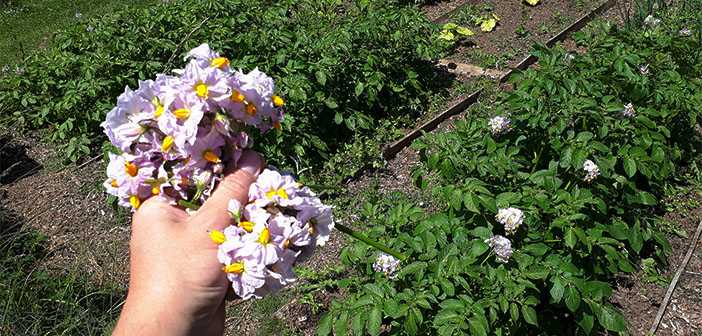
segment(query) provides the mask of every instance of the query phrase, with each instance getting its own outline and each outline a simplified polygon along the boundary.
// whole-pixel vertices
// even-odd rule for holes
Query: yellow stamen
[[[141,204],[141,201],[138,196],[134,195],[133,194],[130,198],[130,204],[131,204],[133,208],[138,209]]]
[[[257,110],[254,104],[250,103],[246,105],[246,110],[247,114],[251,115],[255,115],[257,111]]]
[[[274,128],[279,131],[280,131],[282,127],[281,127],[280,123],[276,121],[274,124]]]
[[[110,180],[110,185],[116,188],[119,187],[116,180],[112,180],[111,182]]]
[[[266,193],[266,195],[269,199],[276,195],[277,195],[285,199],[289,199],[289,197],[285,190],[281,187],[280,189],[276,191],[273,187],[271,187],[269,192]]]
[[[259,235],[259,239],[258,241],[264,245],[269,243],[270,241],[270,232],[268,228],[264,228]]]
[[[284,104],[284,100],[280,97],[276,95],[275,94],[272,98],[274,105],[279,106],[283,106]]]
[[[237,262],[239,263],[234,263],[230,265],[223,267],[223,270],[227,273],[242,273],[244,270],[244,263],[242,262]]]
[[[132,177],[134,177],[137,175],[138,171],[138,170],[137,166],[136,166],[130,162],[125,162],[125,169],[126,173]]]
[[[222,232],[216,231],[211,231],[210,233],[210,237],[215,243],[220,244],[221,244],[226,241],[226,238]]]
[[[174,137],[171,135],[169,135],[165,137],[162,143],[162,149],[164,152],[169,151],[172,147],[174,143]]]
[[[284,247],[287,248],[290,244],[291,240],[290,242],[290,239],[289,239],[285,241]]]
[[[201,80],[198,80],[196,85],[194,89],[194,91],[196,91],[198,96],[204,99],[208,99],[209,92],[208,87],[208,85],[203,83]]]
[[[184,164],[188,164],[190,160],[190,157],[188,157],[184,159],[183,162]]]
[[[311,225],[310,227],[310,230],[309,231],[312,236],[314,233],[314,229]]]
[[[155,117],[157,118],[161,116],[164,110],[164,106],[162,105],[158,105],[156,108],[155,113]]]
[[[219,157],[213,152],[210,150],[208,150],[202,153],[204,158],[211,162],[216,163],[220,163],[221,161]]]
[[[159,186],[154,186],[152,189],[152,194],[157,195],[160,193],[160,189]]]
[[[230,64],[229,60],[225,57],[218,57],[220,58],[216,58],[210,61],[211,66],[214,67],[220,68],[226,66]]]
[[[230,98],[230,100],[232,100],[240,103],[244,103],[245,102],[245,98],[242,94],[235,90]]]
[[[248,232],[252,232],[255,223],[247,221],[243,221],[239,223],[239,226]]]
[[[189,109],[185,108],[181,109],[180,109],[173,111],[173,112],[176,117],[180,119],[189,117],[190,116],[190,112]]]

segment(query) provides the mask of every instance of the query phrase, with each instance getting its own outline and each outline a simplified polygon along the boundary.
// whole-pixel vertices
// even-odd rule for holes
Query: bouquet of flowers
[[[280,122],[283,118],[283,99],[276,95],[273,79],[257,69],[247,73],[231,70],[228,59],[211,50],[206,43],[185,54],[189,62],[184,69],[174,70],[175,75],[160,75],[154,80],[140,81],[136,91],[127,87],[102,125],[112,144],[122,151],[121,155],[111,154],[104,185],[108,192],[118,198],[120,205],[136,210],[148,196],[157,195],[172,204],[187,205],[189,210],[197,209],[210,195],[228,162],[237,162],[243,150],[254,146],[247,130],[257,128],[264,132],[272,128],[280,130]],[[331,207],[323,204],[308,187],[304,187],[288,174],[282,174],[274,169],[266,169],[250,187],[248,201],[245,206],[232,199],[229,210],[235,224],[220,232],[211,232],[212,239],[220,245],[218,258],[233,285],[235,293],[245,299],[277,291],[292,280],[292,264],[310,255],[316,246],[325,244],[334,225]]]

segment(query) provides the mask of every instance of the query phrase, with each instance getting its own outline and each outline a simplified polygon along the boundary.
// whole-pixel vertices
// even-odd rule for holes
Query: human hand
[[[217,257],[218,245],[210,239],[209,232],[222,230],[232,223],[227,210],[230,198],[246,204],[250,184],[254,182],[264,166],[264,159],[253,151],[245,150],[236,167],[231,163],[225,168],[224,177],[211,196],[192,217],[182,209],[168,204],[159,197],[152,197],[146,200],[133,215],[130,247],[131,259],[129,291],[119,321],[112,335],[222,335],[224,326],[225,310],[224,297],[230,284]]]

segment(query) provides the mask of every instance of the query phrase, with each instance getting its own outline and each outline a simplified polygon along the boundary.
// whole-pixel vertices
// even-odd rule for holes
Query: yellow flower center
[[[248,232],[252,232],[255,223],[247,221],[243,221],[239,223],[239,226]]]
[[[140,198],[136,195],[132,195],[131,197],[130,195],[130,204],[131,204],[133,208],[138,209],[141,204],[141,202]]]
[[[116,180],[112,180],[111,182],[110,180],[110,184],[111,186],[116,188],[119,187]]]
[[[165,137],[162,143],[162,149],[164,152],[169,151],[172,147],[174,143],[174,137],[171,135]]]
[[[280,97],[276,95],[275,94],[272,98],[274,105],[279,106],[283,106],[284,104],[284,100]]]
[[[209,92],[208,87],[208,85],[203,83],[201,80],[198,80],[196,85],[194,89],[197,93],[198,96],[204,99],[208,99]]]
[[[202,153],[204,158],[211,162],[216,163],[220,163],[221,161],[219,157],[212,151],[210,150],[208,150]]]
[[[218,57],[220,58],[216,58],[210,61],[210,65],[213,67],[221,68],[230,64],[229,60],[225,57]]]
[[[235,101],[240,103],[244,103],[245,101],[245,97],[240,93],[238,91],[234,90],[230,98],[230,100]]]
[[[266,193],[266,195],[269,199],[276,195],[277,195],[285,199],[289,199],[289,197],[285,190],[281,187],[280,189],[276,191],[273,187],[271,187],[269,192]]]
[[[157,118],[161,116],[164,110],[164,106],[162,105],[158,105],[156,108],[155,113],[155,117]]]
[[[291,243],[290,239],[289,239],[285,241],[284,247],[287,248],[290,244]]]
[[[247,114],[251,115],[255,115],[257,111],[257,110],[254,104],[250,103],[246,105],[246,110]]]
[[[190,111],[188,108],[184,108],[182,109],[178,109],[174,111],[173,112],[176,117],[180,119],[189,117],[190,115]]]
[[[244,270],[244,265],[243,261],[241,262],[233,263],[233,264],[223,267],[223,270],[227,273],[242,273]]]
[[[274,124],[274,128],[279,131],[281,130],[281,127],[280,123],[276,121]]]
[[[259,239],[258,241],[262,244],[268,244],[270,241],[270,232],[268,228],[264,228],[259,235]]]
[[[220,244],[221,244],[226,241],[226,238],[222,232],[216,231],[211,231],[210,233],[210,237],[215,243]]]
[[[125,169],[126,173],[132,177],[134,177],[137,175],[138,171],[138,170],[137,166],[136,166],[130,162],[125,162]]]
[[[160,189],[159,186],[154,186],[152,189],[152,194],[157,195],[160,193]]]

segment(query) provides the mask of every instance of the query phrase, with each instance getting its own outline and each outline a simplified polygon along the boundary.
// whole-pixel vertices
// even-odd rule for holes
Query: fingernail
[[[238,162],[238,168],[242,169],[242,170],[247,172],[257,178],[261,171],[263,166],[262,158],[259,154],[254,151],[250,150],[245,150],[242,154]]]

